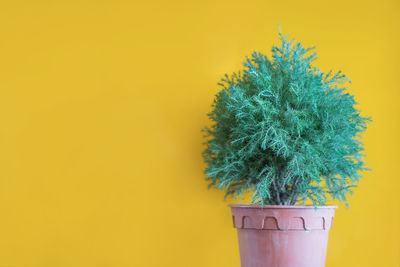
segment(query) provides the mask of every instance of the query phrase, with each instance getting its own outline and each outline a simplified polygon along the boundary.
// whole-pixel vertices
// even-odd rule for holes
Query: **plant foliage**
[[[252,204],[291,205],[311,199],[314,205],[325,205],[328,195],[346,203],[346,196],[359,180],[361,171],[366,169],[363,160],[363,146],[359,136],[365,130],[370,118],[362,117],[355,107],[356,103],[353,96],[346,92],[345,84],[350,81],[340,71],[336,73],[324,73],[311,65],[316,58],[313,48],[304,48],[301,44],[290,41],[280,33],[281,45],[272,47],[272,59],[258,52],[254,52],[244,63],[244,71],[225,76],[219,84],[221,89],[216,96],[209,116],[213,125],[205,128],[206,146],[203,156],[207,165],[205,173],[212,187],[226,190],[226,195],[243,196],[244,191],[253,191]]]

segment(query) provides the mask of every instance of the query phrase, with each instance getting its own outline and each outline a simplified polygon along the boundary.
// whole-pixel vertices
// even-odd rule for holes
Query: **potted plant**
[[[315,48],[304,48],[301,44],[290,41],[280,33],[281,45],[272,47],[272,59],[256,51],[244,63],[244,71],[225,76],[219,84],[222,88],[216,96],[209,117],[213,123],[206,130],[206,149],[202,155],[207,165],[205,173],[212,187],[226,190],[226,196],[243,196],[243,192],[253,192],[251,205],[230,205],[232,211],[234,227],[237,228],[241,261],[242,267],[320,267],[325,265],[325,260],[329,230],[331,226],[336,206],[326,206],[328,199],[337,199],[346,203],[346,196],[359,181],[361,171],[366,169],[363,160],[363,144],[360,140],[360,134],[365,131],[370,118],[361,116],[353,96],[343,87],[349,80],[340,71],[335,74],[331,72],[326,74],[311,65],[317,55],[311,51]],[[309,207],[304,203],[313,203]]]

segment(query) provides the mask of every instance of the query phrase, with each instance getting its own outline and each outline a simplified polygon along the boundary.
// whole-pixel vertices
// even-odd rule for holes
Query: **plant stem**
[[[299,194],[295,192],[297,191],[296,189],[300,180],[301,177],[300,176],[296,176],[295,180],[293,182],[291,190],[292,194],[292,196],[290,200],[290,205],[295,205],[297,201],[298,195]]]
[[[278,205],[281,205],[280,194],[279,190],[276,183],[276,182],[275,178],[273,181],[273,185],[276,195],[276,201]]]

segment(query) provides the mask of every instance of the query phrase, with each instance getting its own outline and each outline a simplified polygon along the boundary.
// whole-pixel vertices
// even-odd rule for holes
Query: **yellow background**
[[[118,1],[1,1],[0,9],[0,266],[16,267],[111,266],[239,267],[239,258],[236,233],[232,226],[230,211],[221,191],[208,190],[203,173],[201,128],[208,123],[206,114],[218,89],[216,84],[224,73],[238,70],[245,56],[257,49],[268,54],[272,45],[278,43],[277,25],[307,46],[316,45],[319,58],[316,64],[323,70],[343,70],[353,81],[350,90],[359,102],[364,115],[371,115],[374,121],[365,135],[367,163],[373,170],[366,175],[350,201],[350,210],[340,204],[331,234],[326,266],[373,266],[398,267],[400,262],[400,219],[399,134],[400,96],[399,85],[400,5],[398,0],[362,1],[237,1]]]

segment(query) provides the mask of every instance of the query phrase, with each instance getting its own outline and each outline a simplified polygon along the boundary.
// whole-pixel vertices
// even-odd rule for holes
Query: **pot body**
[[[247,205],[230,205],[232,211],[234,227],[237,227],[241,262],[241,267],[324,267],[328,241],[329,230],[331,229],[336,206],[266,206],[262,207]]]

